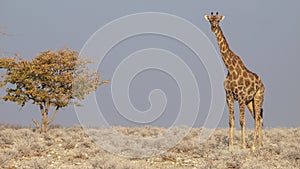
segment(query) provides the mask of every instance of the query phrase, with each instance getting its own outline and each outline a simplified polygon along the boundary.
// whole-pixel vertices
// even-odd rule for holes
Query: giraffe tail
[[[263,108],[261,108],[260,116],[263,120]],[[263,126],[264,126],[263,122],[262,125]]]

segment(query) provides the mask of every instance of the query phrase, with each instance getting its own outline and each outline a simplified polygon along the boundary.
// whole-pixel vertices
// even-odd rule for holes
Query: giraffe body
[[[240,120],[242,140],[242,147],[245,149],[246,145],[244,133],[245,127],[245,115],[244,117],[245,106],[247,106],[251,114],[255,121],[255,126],[252,150],[255,151],[256,137],[258,134],[258,144],[260,148],[262,145],[262,123],[263,119],[262,112],[262,106],[264,98],[264,92],[265,88],[259,76],[252,72],[247,69],[238,55],[237,55],[230,49],[225,37],[220,26],[219,27],[219,22],[223,20],[225,16],[218,16],[218,12],[215,16],[212,12],[211,16],[205,15],[205,19],[209,21],[211,25],[211,30],[215,33],[222,58],[227,69],[228,73],[224,83],[224,87],[226,92],[226,99],[229,111],[229,124],[230,128],[229,133],[229,147],[231,148],[233,144],[234,113],[234,100],[238,101],[240,112]]]

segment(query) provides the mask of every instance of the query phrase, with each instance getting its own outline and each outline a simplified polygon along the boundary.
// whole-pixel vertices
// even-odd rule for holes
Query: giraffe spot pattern
[[[248,75],[246,71],[243,72],[243,77],[246,78],[248,77]]]
[[[245,85],[248,86],[250,85],[250,80],[249,79],[245,79]]]

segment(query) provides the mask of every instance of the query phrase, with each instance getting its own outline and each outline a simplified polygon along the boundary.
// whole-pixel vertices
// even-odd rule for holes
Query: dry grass
[[[87,135],[81,127],[63,128],[59,126],[54,127],[46,134],[41,134],[34,132],[32,128],[24,128],[16,126],[6,125],[0,125],[0,168],[9,169],[21,168],[22,169],[54,169],[58,168],[65,169],[69,168],[92,169],[96,168],[101,169],[167,168],[197,168],[201,169],[214,168],[226,168],[230,169],[247,168],[300,168],[300,128],[289,129],[279,128],[263,130],[264,142],[264,147],[252,153],[249,147],[252,145],[252,130],[246,131],[248,148],[244,149],[239,148],[240,138],[240,132],[235,130],[235,141],[234,150],[228,151],[228,129],[217,129],[207,142],[203,144],[199,144],[199,136],[201,129],[196,128],[192,129],[186,137],[174,147],[163,153],[155,156],[143,158],[138,158],[139,156],[163,147],[168,147],[168,142],[182,136],[183,127],[178,127],[168,134],[165,134],[166,129],[153,127],[135,128],[114,127],[115,131],[132,138],[156,138],[164,135],[168,139],[159,141],[140,143],[123,142],[109,133],[110,130],[104,129],[91,129],[99,135],[94,141]],[[117,151],[122,150],[127,155],[137,154],[131,158],[127,158],[115,155],[104,150],[95,143],[102,139],[102,143],[114,143]],[[129,146],[137,146],[130,149]],[[125,147],[120,147],[120,145],[126,145]],[[122,142],[119,146],[118,142]]]

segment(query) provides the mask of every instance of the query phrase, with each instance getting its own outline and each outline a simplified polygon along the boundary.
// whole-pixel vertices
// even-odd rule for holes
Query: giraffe
[[[238,103],[240,112],[240,121],[241,129],[242,143],[241,144],[242,148],[246,148],[245,135],[245,118],[244,116],[245,106],[247,106],[255,122],[255,126],[253,138],[253,144],[251,148],[253,152],[256,147],[256,138],[258,134],[258,146],[261,147],[262,145],[262,135],[263,115],[263,111],[262,106],[264,99],[264,92],[265,88],[259,76],[246,68],[246,67],[238,55],[237,55],[230,49],[226,39],[219,24],[219,22],[223,20],[226,16],[219,16],[217,12],[214,16],[213,11],[210,16],[206,15],[204,16],[206,20],[210,22],[211,27],[211,31],[215,33],[216,38],[218,42],[219,49],[222,56],[222,59],[227,69],[228,73],[224,82],[224,86],[226,93],[226,99],[229,111],[229,150],[233,145],[233,139],[234,117],[234,103],[235,99]]]

